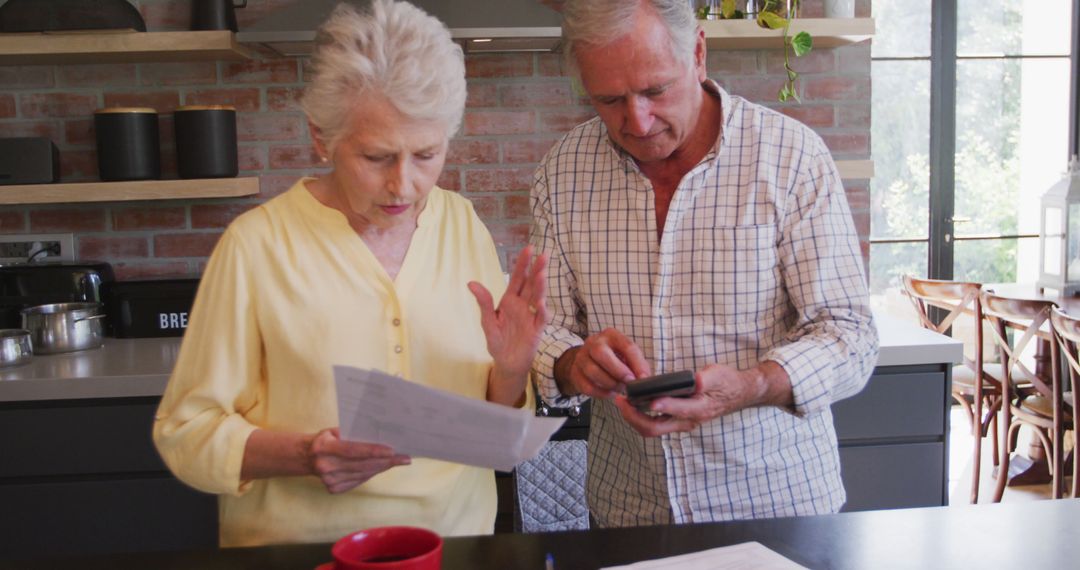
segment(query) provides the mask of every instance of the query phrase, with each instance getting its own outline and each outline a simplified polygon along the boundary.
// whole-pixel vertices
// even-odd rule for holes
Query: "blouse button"
[[[403,347],[400,345],[396,345],[394,348],[395,353],[400,353],[403,351]]]
[[[392,325],[395,326],[399,326],[401,322],[399,318],[394,318],[392,321]]]

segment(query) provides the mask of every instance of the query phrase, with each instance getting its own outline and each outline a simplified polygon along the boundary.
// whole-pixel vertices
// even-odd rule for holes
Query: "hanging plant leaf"
[[[736,7],[736,0],[722,0],[721,7],[722,17],[725,19],[731,19],[735,17],[737,12]]]
[[[764,10],[759,12],[757,20],[759,26],[771,29],[780,29],[785,28],[788,24],[788,20],[773,12],[769,12]]]
[[[800,57],[812,50],[812,38],[810,34],[805,31],[800,31],[789,40],[794,53],[797,57]]]

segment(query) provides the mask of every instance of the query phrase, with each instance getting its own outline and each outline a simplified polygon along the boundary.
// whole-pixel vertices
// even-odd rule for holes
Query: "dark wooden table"
[[[866,569],[901,568],[977,568],[984,570],[999,568],[1076,568],[1080,555],[1080,498],[1011,503],[863,512],[797,518],[533,534],[505,534],[445,539],[443,570],[474,569],[544,569],[545,554],[552,553],[558,570],[587,570],[752,541],[756,541],[808,568]],[[16,562],[0,562],[0,568],[31,570],[48,568],[113,569],[311,569],[329,559],[330,544],[319,544],[162,553],[124,554]],[[1016,530],[1041,528],[1037,543]]]

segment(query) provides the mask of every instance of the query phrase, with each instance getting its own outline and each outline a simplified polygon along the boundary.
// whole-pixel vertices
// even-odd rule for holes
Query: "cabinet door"
[[[943,440],[946,432],[947,409],[949,404],[948,388],[944,371],[892,373],[886,368],[875,371],[863,391],[852,397],[833,404],[834,423],[840,443],[892,438]]]
[[[218,535],[216,497],[192,490],[170,477],[121,480],[9,484],[0,486],[0,559],[25,558],[85,554],[216,548]]]
[[[842,476],[847,494],[847,502],[841,511],[854,511],[946,505],[947,479],[944,474],[944,462],[945,452],[943,443],[916,443],[908,444],[849,446],[840,448]]]

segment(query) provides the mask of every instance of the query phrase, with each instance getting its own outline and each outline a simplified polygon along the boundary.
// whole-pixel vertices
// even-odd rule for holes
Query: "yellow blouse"
[[[472,279],[483,283],[498,300],[506,286],[493,240],[468,200],[439,188],[432,189],[399,273],[393,282],[341,213],[318,202],[300,181],[285,193],[236,218],[219,241],[205,270],[179,356],[156,416],[153,438],[167,466],[188,485],[219,496],[221,546],[331,541],[362,527],[403,524],[427,527],[443,535],[490,534],[497,510],[493,471],[416,457],[409,466],[392,468],[346,494],[330,495],[315,476],[289,477],[243,481],[239,477],[246,439],[256,428],[311,433],[339,424],[331,365],[339,364],[378,369],[425,385],[484,400],[490,365],[476,301],[465,285]]]

